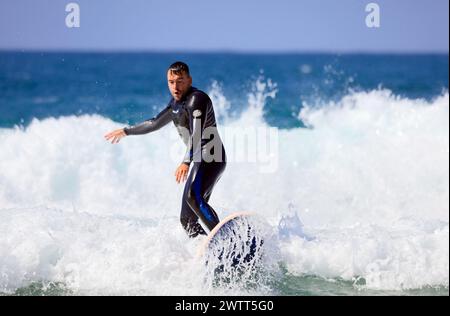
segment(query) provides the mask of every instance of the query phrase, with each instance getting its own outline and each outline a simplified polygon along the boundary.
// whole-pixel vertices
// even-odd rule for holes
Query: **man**
[[[183,195],[180,219],[182,225],[190,237],[195,237],[201,234],[206,235],[205,229],[210,231],[219,223],[219,219],[215,211],[208,203],[214,186],[221,176],[226,166],[226,154],[217,130],[216,120],[212,103],[207,94],[193,87],[188,65],[182,62],[176,62],[170,66],[167,72],[168,85],[172,98],[166,108],[155,117],[134,126],[118,129],[104,136],[114,144],[119,142],[121,138],[130,135],[141,135],[155,131],[172,121],[176,127],[180,135],[187,147],[187,151],[183,161],[177,169],[175,175],[177,183],[186,181]],[[188,179],[189,168],[193,165]],[[199,222],[200,218],[203,227]]]

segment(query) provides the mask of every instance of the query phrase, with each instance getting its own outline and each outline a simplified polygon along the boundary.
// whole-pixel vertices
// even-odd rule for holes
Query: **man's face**
[[[192,85],[192,77],[188,76],[187,74],[183,72],[182,74],[174,74],[174,73],[170,71],[169,70],[167,74],[168,82],[168,86],[171,94],[176,101],[179,101]]]

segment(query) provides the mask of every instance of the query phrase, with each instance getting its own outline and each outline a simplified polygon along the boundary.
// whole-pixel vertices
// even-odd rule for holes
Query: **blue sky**
[[[65,50],[157,50],[196,51],[283,52],[287,51],[310,52],[448,52],[449,42],[449,0],[247,0],[82,0],[0,0],[0,49]],[[81,28],[67,28],[65,24],[65,5],[71,2],[79,3],[81,13]],[[370,2],[376,2],[381,8],[381,27],[376,29],[367,27],[365,23],[366,16],[365,7]]]

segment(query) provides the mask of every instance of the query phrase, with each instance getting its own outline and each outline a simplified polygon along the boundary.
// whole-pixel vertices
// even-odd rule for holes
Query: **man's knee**
[[[196,209],[197,202],[195,196],[196,196],[195,192],[193,188],[190,188],[187,193],[185,197],[185,200],[187,204],[192,208],[190,209]]]

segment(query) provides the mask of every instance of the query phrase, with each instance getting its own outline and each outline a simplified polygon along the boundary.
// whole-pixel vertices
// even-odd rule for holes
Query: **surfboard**
[[[252,263],[257,257],[261,255],[261,249],[264,242],[252,223],[253,213],[249,212],[238,212],[230,215],[223,219],[209,234],[199,250],[199,256],[206,259],[206,265],[211,264],[214,260],[214,264],[223,268],[224,266],[233,267],[241,266]]]

